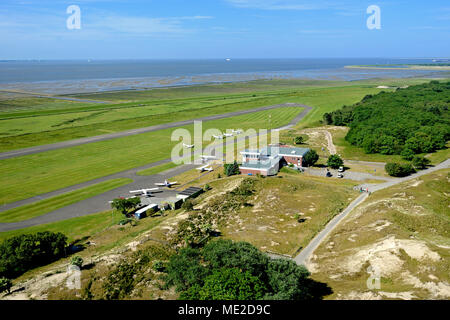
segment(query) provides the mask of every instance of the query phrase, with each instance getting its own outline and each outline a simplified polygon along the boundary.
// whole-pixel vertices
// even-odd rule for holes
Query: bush
[[[343,166],[344,163],[342,159],[337,155],[330,155],[328,159],[327,164],[328,166],[334,169],[338,169],[339,167]]]
[[[412,160],[412,164],[416,169],[421,170],[425,169],[430,163],[430,160],[424,157],[419,156],[415,156]]]
[[[138,198],[132,198],[128,199],[122,198],[117,198],[116,200],[115,198],[111,204],[111,207],[119,211],[123,214],[128,217],[129,215],[129,211],[136,208],[140,205],[142,199]]]
[[[194,204],[192,200],[191,199],[187,199],[182,205],[182,209],[184,209],[186,211],[193,211],[194,209]]]
[[[294,143],[298,145],[301,144],[305,143],[304,142],[304,138],[302,136],[298,136],[294,138]]]
[[[414,168],[409,164],[389,163],[387,163],[385,167],[386,172],[391,176],[396,177],[404,177],[410,175],[410,174],[415,172]]]
[[[153,262],[153,269],[158,272],[163,272],[166,270],[166,266],[165,263],[159,260],[157,260]]]
[[[0,245],[0,277],[14,278],[34,268],[45,265],[57,260],[65,255],[65,251],[67,238],[64,234],[60,233],[47,232],[32,234],[25,234],[13,237],[4,241]]]
[[[72,257],[71,261],[71,265],[78,266],[76,267],[81,268],[83,264],[83,259],[79,256],[76,256]]]
[[[233,164],[225,164],[224,167],[224,171],[226,176],[239,175],[240,173],[239,166],[235,160]]]
[[[203,191],[206,192],[212,189],[209,185],[210,184],[205,184],[203,188]]]
[[[1,278],[0,279],[0,293],[7,291],[8,295],[10,292],[10,290],[12,286],[12,281],[10,279],[3,277]]]

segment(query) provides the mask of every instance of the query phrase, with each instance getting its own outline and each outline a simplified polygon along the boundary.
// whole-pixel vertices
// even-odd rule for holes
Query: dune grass
[[[0,223],[6,223],[17,222],[27,220],[35,217],[40,216],[58,209],[69,205],[89,198],[117,188],[130,183],[134,180],[124,178],[120,178],[103,182],[87,187],[64,194],[30,204],[23,206],[0,212]]]

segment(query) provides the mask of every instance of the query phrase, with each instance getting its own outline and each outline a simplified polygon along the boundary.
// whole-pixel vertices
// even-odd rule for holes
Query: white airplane
[[[203,166],[198,168],[195,168],[201,172],[207,171],[212,172],[213,170],[213,168],[212,167],[208,167],[208,165]]]
[[[167,180],[165,180],[164,183],[155,183],[155,185],[160,186],[168,187],[169,188],[173,185],[177,184],[177,182],[170,182]]]
[[[183,146],[186,148],[193,148],[194,146],[195,145],[190,145],[183,143]]]
[[[223,135],[218,136],[214,135],[212,136],[216,139],[223,139]]]
[[[226,137],[232,137],[233,135],[233,133],[224,133],[223,136]]]
[[[217,158],[215,156],[201,155],[201,158],[205,160],[216,160]]]
[[[130,191],[130,193],[134,194],[138,194],[143,195],[148,197],[151,196],[152,193],[160,189],[158,188],[152,188],[150,189],[143,189]]]
[[[242,132],[242,130],[232,130],[232,133],[237,134],[241,134]]]

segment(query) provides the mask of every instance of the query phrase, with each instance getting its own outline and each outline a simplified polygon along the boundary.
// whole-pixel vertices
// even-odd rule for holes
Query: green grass
[[[179,143],[170,141],[173,128],[154,132],[83,145],[10,159],[1,160],[0,175],[2,182],[0,189],[0,203],[9,203],[41,194],[79,183],[91,180],[122,171],[146,165],[150,163],[165,159],[170,158],[172,147]],[[212,128],[225,129],[240,128],[245,130],[249,128],[267,128],[269,115],[272,115],[272,127],[279,127],[289,122],[303,109],[299,108],[288,107],[275,110],[269,110],[220,120],[210,121],[203,123],[203,131]],[[182,127],[193,132],[193,125]],[[27,185],[27,194],[22,193],[23,185]]]
[[[303,80],[275,80],[242,83],[162,89],[91,94],[79,96],[89,99],[101,99],[120,102],[113,104],[94,104],[74,102],[63,103],[64,107],[53,108],[54,104],[44,99],[42,104],[35,98],[8,100],[1,105],[0,109],[14,110],[15,104],[26,106],[27,110],[19,112],[0,112],[0,152],[45,144],[121,131],[171,122],[186,120],[211,115],[288,102],[304,103],[316,107],[305,120],[304,125],[312,125],[318,122],[324,113],[338,109],[344,104],[351,104],[358,101],[367,94],[378,93],[381,89],[375,89],[376,82],[307,81]]]
[[[0,212],[0,223],[7,223],[23,221],[48,213],[69,205],[92,197],[117,188],[124,185],[131,183],[132,179],[119,178],[119,179],[110,180],[77,190],[27,205]]]
[[[9,231],[0,233],[0,242],[9,238],[19,235],[24,234],[41,232],[45,231],[60,232],[66,235],[70,241],[85,237],[86,236],[90,236],[107,228],[118,223],[123,217],[123,215],[114,211],[106,211],[108,212],[99,213],[70,219],[52,223],[43,225],[35,226],[18,230]]]
[[[172,162],[171,162],[169,163],[168,163],[160,165],[147,169],[138,172],[135,174],[142,176],[148,176],[157,174],[168,170],[174,168],[178,166]]]

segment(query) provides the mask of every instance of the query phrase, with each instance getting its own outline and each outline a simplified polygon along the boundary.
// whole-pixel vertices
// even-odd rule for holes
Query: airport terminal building
[[[291,164],[297,167],[302,167],[303,161],[303,157],[311,150],[307,148],[299,148],[284,146],[269,146],[260,150],[245,150],[241,152],[242,158],[242,163],[240,166],[240,170],[241,174],[250,175],[254,175],[258,174],[268,176],[276,175],[282,166]]]

